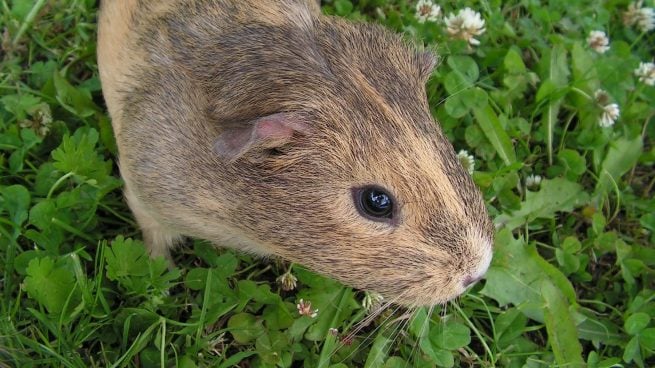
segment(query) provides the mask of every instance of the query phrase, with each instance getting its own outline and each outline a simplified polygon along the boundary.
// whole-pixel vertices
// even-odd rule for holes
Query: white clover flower
[[[623,23],[627,26],[635,26],[642,32],[648,32],[655,29],[655,9],[647,7],[642,7],[644,1],[640,0],[641,1],[634,2],[630,4],[627,11],[623,15]]]
[[[318,309],[312,310],[311,307],[311,302],[309,301],[306,302],[302,299],[300,299],[298,304],[297,305],[297,309],[300,315],[307,316],[311,318],[315,318],[317,315],[319,310]]]
[[[587,39],[587,43],[592,49],[601,54],[602,54],[609,50],[609,39],[603,31],[591,31]]]
[[[639,81],[647,85],[651,86],[655,86],[655,63],[651,62],[646,63],[642,62],[637,69],[634,70],[635,77],[638,77]]]
[[[529,188],[536,188],[540,186],[542,179],[543,178],[539,175],[531,174],[526,178],[526,186]]]
[[[447,31],[452,37],[465,40],[471,45],[475,46],[479,45],[479,41],[473,37],[478,36],[485,32],[485,21],[481,18],[481,14],[467,7],[461,10],[455,16],[452,12],[444,19],[447,27]]]
[[[602,112],[601,116],[599,120],[599,124],[602,128],[606,128],[612,126],[618,118],[620,114],[619,106],[615,103],[611,103],[611,98],[605,90],[599,89],[594,92],[594,99],[596,104],[601,108]]]
[[[377,293],[373,292],[366,291],[364,297],[362,301],[362,306],[365,310],[370,311],[373,309],[377,308],[377,307],[384,298],[383,297],[383,296]]]
[[[468,151],[464,150],[460,150],[457,155],[457,157],[460,162],[465,169],[472,175],[475,169],[475,160],[473,156],[468,153]]]
[[[286,291],[290,291],[296,288],[297,284],[297,278],[289,271],[287,272],[277,278],[276,281],[280,286],[282,290]]]
[[[619,106],[615,103],[611,103],[606,105],[602,107],[603,113],[602,111],[601,117],[599,121],[599,126],[603,128],[611,127],[615,123],[618,118],[620,114]]]
[[[429,21],[436,22],[441,13],[441,9],[439,5],[434,4],[432,0],[419,0],[416,5],[416,17],[420,23],[424,23],[425,21]]]
[[[651,8],[640,8],[640,16],[637,22],[637,26],[641,32],[648,32],[655,29],[655,9]]]

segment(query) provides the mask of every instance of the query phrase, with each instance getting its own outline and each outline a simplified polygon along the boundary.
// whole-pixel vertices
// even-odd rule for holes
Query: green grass
[[[0,0],[0,29],[2,33],[0,75],[0,366],[16,367],[426,367],[435,366],[530,367],[655,367],[655,202],[653,195],[655,180],[655,90],[633,74],[640,63],[654,61],[655,31],[645,33],[621,20],[629,1],[531,1],[456,1],[440,4],[446,14],[469,6],[486,20],[486,32],[476,37],[481,45],[473,47],[448,35],[443,21],[418,23],[413,2],[384,0],[324,1],[324,12],[381,24],[435,48],[443,60],[426,86],[433,113],[458,151],[465,150],[475,158],[474,180],[481,188],[498,229],[494,262],[486,278],[454,303],[408,314],[393,305],[367,324],[363,299],[374,297],[277,260],[258,260],[246,255],[215,249],[205,242],[192,240],[174,256],[178,267],[169,270],[164,260],[149,260],[140,241],[141,236],[122,198],[111,127],[102,98],[95,58],[95,0]],[[585,40],[592,30],[604,30],[610,37],[610,49],[602,54],[591,49]],[[610,128],[598,126],[604,107],[613,102],[620,108],[620,117]],[[296,289],[285,291],[275,280],[288,272],[298,278]],[[299,300],[312,301],[310,310],[319,309],[316,318],[298,314]]]

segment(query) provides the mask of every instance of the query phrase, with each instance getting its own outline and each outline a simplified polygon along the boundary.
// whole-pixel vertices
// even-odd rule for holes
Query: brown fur
[[[431,305],[447,301],[465,291],[465,280],[481,278],[490,261],[493,229],[479,192],[456,158],[453,149],[430,115],[423,86],[435,62],[430,54],[414,50],[399,37],[376,25],[356,24],[319,14],[317,4],[303,0],[222,0],[104,0],[101,8],[98,52],[100,73],[120,152],[120,168],[126,184],[126,196],[153,255],[165,255],[181,235],[197,237],[258,254],[281,256],[358,288],[375,290],[403,305]],[[231,129],[251,126],[256,119],[283,112],[307,126],[273,149],[253,148],[231,161],[218,156],[213,148],[218,137]],[[395,196],[399,210],[392,223],[375,222],[360,216],[353,203],[352,188],[373,184],[384,187]]]

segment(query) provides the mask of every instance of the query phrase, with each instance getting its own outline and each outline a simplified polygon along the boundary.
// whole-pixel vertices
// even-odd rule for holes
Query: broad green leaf
[[[582,347],[579,342],[575,324],[570,312],[569,305],[559,289],[548,280],[543,280],[541,288],[542,299],[545,307],[544,312],[545,322],[550,344],[556,359],[559,365],[573,367],[584,367],[584,361],[582,357]]]
[[[511,74],[520,74],[526,72],[526,68],[521,56],[520,50],[516,46],[510,47],[503,61],[504,66],[507,71]]]
[[[400,357],[394,356],[388,358],[383,367],[384,368],[401,368],[408,367],[410,366],[408,362]]]
[[[506,310],[495,318],[495,329],[498,336],[498,341],[500,346],[507,346],[513,343],[515,339],[521,336],[525,331],[528,319],[518,308],[511,308]]]
[[[36,205],[31,208],[29,217],[30,223],[42,230],[49,229],[52,225],[52,220],[55,216],[57,212],[55,201],[48,199],[36,204]]]
[[[20,226],[28,219],[28,211],[31,199],[30,192],[24,186],[18,185],[13,185],[11,186],[0,189],[0,206],[9,213],[9,218],[15,225]]]
[[[319,362],[318,367],[328,367],[335,349],[338,347],[336,343],[336,338],[328,330],[337,326],[342,326],[347,318],[351,315],[352,311],[359,307],[354,299],[354,295],[351,289],[342,287],[339,291],[331,296],[329,300],[320,298],[319,294],[316,293],[313,300],[317,301],[316,306],[320,305],[318,321],[309,327],[307,332],[304,337],[311,341],[316,341],[323,338],[324,343],[319,356]],[[323,332],[322,338],[318,335]]]
[[[388,355],[390,351],[389,345],[392,340],[383,333],[378,333],[374,340],[368,355],[365,363],[364,368],[377,368],[382,366]]]
[[[627,333],[631,335],[635,335],[647,327],[651,320],[651,318],[647,313],[639,312],[641,313],[636,313],[630,316],[624,323],[624,327]]]
[[[227,324],[229,332],[231,333],[235,341],[242,344],[246,344],[256,339],[263,334],[265,330],[261,322],[254,315],[247,313],[240,313],[234,315],[229,319]]]
[[[655,328],[646,328],[639,333],[639,341],[641,345],[647,349],[651,350],[655,350]]]
[[[437,347],[447,350],[455,350],[460,348],[469,344],[471,340],[470,329],[466,326],[460,323],[452,321],[447,321],[449,322],[438,323],[430,329],[430,341]]]
[[[581,185],[561,178],[557,178],[550,180],[543,180],[539,191],[535,192],[527,191],[525,200],[521,204],[520,209],[509,214],[502,214],[495,219],[496,223],[512,230],[528,222],[541,218],[553,218],[557,212],[571,212],[575,208],[588,202],[589,197]]]
[[[45,257],[41,258],[35,258],[30,261],[27,270],[27,276],[25,280],[25,288],[29,296],[45,306],[49,313],[56,315],[61,314],[67,305],[69,310],[80,302],[81,298],[80,292],[76,285],[74,272],[64,262],[55,262],[51,257]]]
[[[623,360],[629,363],[633,361],[641,361],[640,349],[639,344],[639,340],[637,336],[633,336],[630,340],[624,349]]]
[[[489,141],[490,141],[497,153],[506,165],[510,165],[516,161],[516,155],[511,140],[501,125],[498,117],[489,104],[481,108],[473,108],[474,115],[480,127]]]
[[[241,300],[247,300],[252,298],[255,302],[266,304],[277,304],[281,303],[281,299],[279,295],[280,294],[272,293],[270,289],[270,285],[264,284],[259,285],[251,280],[239,280],[237,284],[237,289]]]
[[[585,158],[578,153],[577,151],[569,149],[564,149],[559,151],[557,155],[558,159],[560,160],[566,171],[567,177],[571,180],[575,180],[580,176],[585,173],[587,167]]]
[[[576,317],[577,324],[577,328],[580,339],[592,341],[596,344],[597,342],[608,345],[613,345],[617,346],[624,343],[623,336],[619,331],[619,326],[615,325],[609,320],[604,318],[602,319],[591,318],[590,316],[578,314]]]
[[[444,78],[444,86],[450,98],[457,95],[470,88],[474,87],[474,82],[468,79],[464,76],[454,71],[453,71],[446,74]]]
[[[596,68],[597,61],[591,56],[592,51],[583,46],[582,42],[575,42],[571,50],[572,68],[574,83],[577,87],[588,93],[592,93],[599,88],[599,83]],[[585,96],[580,98],[580,103],[589,103]]]
[[[447,62],[448,66],[450,66],[452,70],[461,76],[465,80],[472,85],[479,77],[479,68],[476,62],[472,57],[464,55],[455,55],[448,57]]]
[[[278,363],[283,352],[289,349],[289,342],[287,336],[283,332],[275,331],[269,331],[268,333],[264,333],[257,338],[255,344],[256,349],[263,362],[270,364],[274,364]]]
[[[276,330],[287,329],[293,324],[295,316],[289,310],[297,311],[295,307],[289,303],[286,303],[281,301],[277,304],[267,305],[262,313],[262,316],[266,324],[266,327],[270,330]]]
[[[93,100],[89,91],[72,85],[59,72],[55,72],[53,79],[56,92],[56,99],[65,109],[79,117],[84,118],[89,117],[99,110],[93,101]]]
[[[444,105],[446,112],[451,116],[455,118],[460,118],[467,114],[472,109],[478,108],[476,109],[484,108],[487,103],[487,94],[481,89],[477,87],[472,87],[474,88],[467,89],[451,96],[447,99]]]
[[[345,287],[339,283],[308,271],[300,267],[294,267],[294,271],[300,283],[311,287],[302,289],[297,295],[297,300],[301,299],[312,302],[312,309],[319,309],[318,316],[313,324],[308,329],[304,337],[311,341],[322,341],[329,333],[329,328],[339,328],[352,312],[361,307],[355,299],[355,295],[352,289]]]
[[[608,192],[614,188],[615,183],[619,182],[621,176],[628,172],[637,162],[643,150],[643,142],[640,135],[633,139],[620,138],[615,141],[610,143],[610,147],[602,163],[599,171],[597,175],[599,178],[594,193],[595,200],[598,200]]]
[[[337,14],[343,16],[350,14],[353,10],[354,7],[352,2],[349,0],[335,0],[334,4]]]
[[[523,240],[514,238],[509,229],[503,229],[497,234],[495,244],[495,252],[491,267],[487,272],[485,285],[481,293],[495,300],[502,306],[510,304],[520,307],[521,311],[529,317],[537,321],[543,322],[543,315],[541,291],[541,285],[545,280],[550,282],[558,288],[571,305],[576,305],[576,293],[566,276],[539,255],[534,246],[526,244]]]

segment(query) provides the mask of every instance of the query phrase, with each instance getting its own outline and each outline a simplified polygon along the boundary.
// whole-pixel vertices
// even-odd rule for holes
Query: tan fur
[[[427,53],[415,50],[400,37],[374,25],[350,23],[342,19],[322,16],[315,0],[168,0],[102,0],[99,24],[98,61],[103,89],[118,143],[121,172],[126,184],[126,196],[153,256],[166,255],[182,235],[196,237],[257,254],[281,256],[358,288],[378,291],[401,305],[431,305],[444,302],[465,291],[465,281],[482,277],[490,261],[493,229],[479,191],[457,160],[454,151],[431,116],[423,86],[436,60]],[[259,119],[283,112],[294,130],[287,140],[284,135],[230,159],[217,154],[215,143],[230,132],[251,129]],[[353,190],[370,184],[382,187],[395,197],[397,210],[392,220],[380,222],[364,218],[354,205]]]

